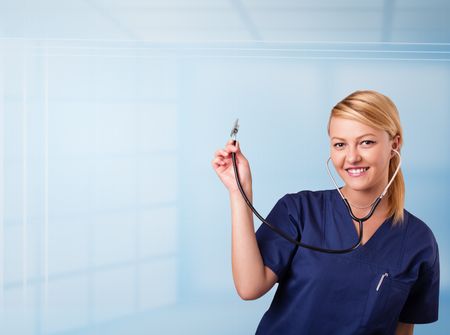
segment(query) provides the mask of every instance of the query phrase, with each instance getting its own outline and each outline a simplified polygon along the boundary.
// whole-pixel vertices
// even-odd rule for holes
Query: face
[[[391,149],[397,149],[399,142],[398,136],[392,139],[386,131],[373,128],[357,121],[334,117],[330,121],[330,142],[331,158],[337,172],[345,183],[345,188],[349,188],[354,191],[377,192],[381,192],[388,183],[388,171],[390,159],[396,154]]]

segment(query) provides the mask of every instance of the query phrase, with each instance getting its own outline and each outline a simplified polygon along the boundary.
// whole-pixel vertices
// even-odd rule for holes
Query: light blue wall
[[[266,215],[280,196],[301,190],[332,188],[324,167],[328,156],[327,119],[332,106],[356,89],[375,89],[391,97],[399,109],[404,129],[403,166],[407,187],[406,207],[430,225],[439,243],[441,264],[441,299],[440,322],[417,327],[416,334],[447,334],[450,329],[450,251],[446,207],[450,194],[450,43],[450,28],[446,2],[435,1],[425,5],[418,2],[378,1],[369,6],[350,1],[346,4],[266,1],[175,2],[144,4],[137,2],[76,1],[69,6],[46,0],[40,3],[0,1],[0,206],[0,332],[6,334],[238,334],[253,333],[264,311],[268,308],[274,291],[257,301],[241,302],[233,287],[230,256],[230,212],[227,193],[210,166],[214,151],[226,143],[233,121],[239,116],[241,126],[238,137],[242,150],[252,165],[255,206]]]

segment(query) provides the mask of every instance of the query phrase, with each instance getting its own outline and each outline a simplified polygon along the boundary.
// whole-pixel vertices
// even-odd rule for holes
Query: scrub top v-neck
[[[256,234],[263,261],[278,277],[278,287],[271,305],[263,317],[257,329],[257,334],[366,334],[394,334],[397,322],[414,323],[426,323],[436,321],[438,316],[439,274],[438,247],[433,234],[426,224],[405,210],[404,223],[393,226],[391,218],[384,221],[367,242],[349,254],[326,254],[299,247],[282,238],[265,225],[261,225]],[[286,195],[279,200],[267,217],[267,221],[304,243],[330,249],[342,249],[353,245],[358,237],[354,224],[337,190],[305,191]]]

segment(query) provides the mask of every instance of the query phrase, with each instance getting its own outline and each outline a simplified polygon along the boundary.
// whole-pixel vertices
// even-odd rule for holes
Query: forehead
[[[388,136],[387,132],[367,125],[355,120],[353,120],[337,117],[333,117],[330,122],[330,138],[336,137],[342,139],[355,139],[367,134],[371,134],[377,137]]]

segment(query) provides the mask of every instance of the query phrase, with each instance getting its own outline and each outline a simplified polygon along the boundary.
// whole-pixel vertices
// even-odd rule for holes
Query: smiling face
[[[374,193],[378,194],[385,188],[388,182],[389,161],[394,154],[391,148],[398,149],[398,138],[391,139],[389,135],[386,131],[374,128],[353,120],[337,117],[333,117],[330,122],[330,129],[329,127],[331,159],[337,172],[345,183],[344,188],[350,193],[355,192],[362,192],[370,194]]]

